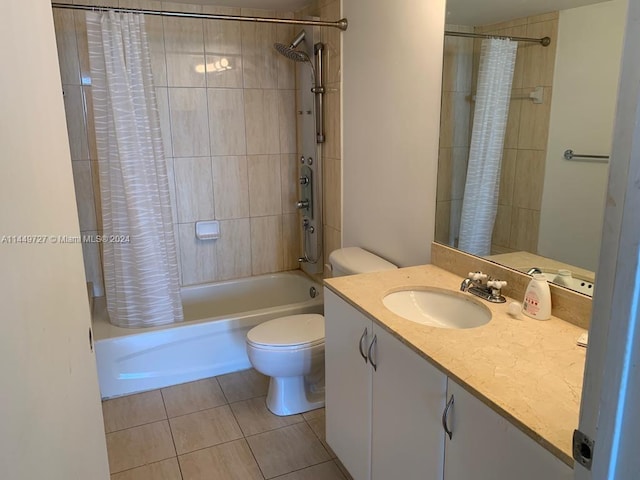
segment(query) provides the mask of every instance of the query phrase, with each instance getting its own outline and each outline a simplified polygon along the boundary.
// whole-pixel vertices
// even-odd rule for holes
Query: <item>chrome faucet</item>
[[[526,272],[528,275],[539,274],[543,273],[541,269],[537,267],[532,267]]]
[[[464,292],[468,292],[493,303],[502,303],[506,302],[505,297],[501,295],[501,289],[507,285],[507,282],[491,278],[487,275],[481,272],[469,272],[468,277],[461,282],[460,290]],[[486,279],[486,285],[484,282]]]

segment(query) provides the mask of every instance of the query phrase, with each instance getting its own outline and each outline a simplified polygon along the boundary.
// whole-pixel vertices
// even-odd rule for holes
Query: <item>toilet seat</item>
[[[324,316],[317,314],[301,314],[277,318],[263,323],[251,329],[247,334],[247,343],[255,348],[266,349],[296,349],[313,347],[324,343],[325,332],[324,325]]]

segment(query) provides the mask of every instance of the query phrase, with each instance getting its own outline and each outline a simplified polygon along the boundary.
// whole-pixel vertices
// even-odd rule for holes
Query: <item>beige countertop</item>
[[[595,273],[591,271],[569,264],[528,252],[524,251],[515,252],[485,256],[484,258],[523,272],[525,272],[534,267],[539,268],[545,271],[556,273],[561,269],[571,270],[573,277],[591,282],[595,282]]]
[[[462,278],[432,264],[389,271],[326,279],[325,283],[327,287],[378,323],[477,397],[567,464],[573,467],[572,442],[573,429],[577,428],[586,350],[576,345],[576,339],[585,330],[555,317],[542,322],[522,315],[517,320],[507,314],[508,304],[515,299],[507,298],[506,304],[492,304],[467,293],[469,298],[490,308],[492,312],[492,320],[484,326],[463,330],[443,329],[416,324],[396,315],[384,307],[382,300],[385,294],[408,287],[436,287],[458,291]]]

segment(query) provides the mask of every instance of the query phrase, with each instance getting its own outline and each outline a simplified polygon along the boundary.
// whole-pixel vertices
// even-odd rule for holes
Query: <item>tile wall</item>
[[[548,36],[552,39],[551,46],[542,47],[538,44],[519,42],[502,163],[497,215],[492,241],[492,254],[523,250],[536,253],[537,246],[551,101],[553,90],[553,75],[558,26],[558,11],[547,14],[518,19],[507,22],[475,28],[475,32],[538,38]],[[445,53],[441,131],[436,220],[436,241],[455,246],[457,238],[452,220],[458,217],[465,181],[453,173],[466,168],[473,110],[469,107],[470,97],[468,86],[474,94],[478,67],[481,40],[473,41],[473,55],[472,80],[469,86],[466,79],[470,40],[448,38],[445,43]],[[538,86],[544,87],[544,102],[536,105],[526,97]]]
[[[295,80],[294,63],[277,54],[272,46],[274,42],[289,42],[296,30],[291,26],[147,16],[146,21],[172,197],[174,225],[183,285],[235,278],[298,268],[297,258],[300,254],[298,216],[295,206],[297,191]],[[81,229],[83,233],[98,233],[101,229],[97,158],[92,121],[91,90],[84,12],[54,9],[54,17]],[[333,122],[339,111],[339,41],[339,32],[336,47],[329,48],[327,80],[329,114],[327,120],[328,185],[338,185],[325,196],[328,205],[339,202],[339,130]],[[293,12],[279,13],[269,11],[193,5],[146,0],[98,0],[99,5],[255,16],[293,16]],[[87,281],[93,281],[96,296],[103,294],[100,253],[96,244],[84,244]],[[195,220],[220,220],[222,237],[215,241],[198,241],[194,236]],[[339,245],[339,212],[338,208],[326,213],[328,232],[336,231]],[[327,234],[335,246],[334,232]],[[327,33],[327,43],[331,45],[332,34]]]

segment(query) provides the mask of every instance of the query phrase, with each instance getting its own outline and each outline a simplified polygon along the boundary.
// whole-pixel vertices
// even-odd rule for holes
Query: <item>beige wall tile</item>
[[[278,93],[278,107],[279,129],[279,145],[281,153],[297,153],[296,136],[296,99],[295,90],[280,90]]]
[[[263,480],[262,475],[245,439],[235,441],[193,452],[179,457],[180,467],[184,480],[208,480],[214,478],[229,480]]]
[[[251,218],[251,245],[252,267],[252,274],[255,275],[280,271],[283,269],[283,249],[282,228],[281,215]]]
[[[440,128],[439,141],[440,139],[440,148],[449,148],[453,146],[454,113],[453,108],[453,104],[455,92],[445,92],[442,93],[441,105]]]
[[[76,31],[77,47],[80,71],[80,82],[84,85],[91,85],[91,79],[89,59],[88,45],[86,25],[86,16],[84,11],[75,11],[73,12]],[[103,6],[109,6],[106,2]]]
[[[176,456],[176,454],[167,420],[162,421],[107,434],[106,439],[110,473],[116,473]]]
[[[171,120],[171,132],[174,157],[187,157],[206,156],[210,155],[209,142],[209,130],[207,108],[207,93],[205,88],[169,88],[169,101]]]
[[[202,13],[213,14],[236,15],[241,15],[241,8],[230,7],[211,5],[202,5]],[[217,22],[214,20],[209,20],[205,22],[213,23]]]
[[[213,196],[214,196],[212,179],[211,162],[210,157],[197,157],[195,158],[175,158],[174,163],[174,170],[176,186],[177,214],[179,223],[183,223],[214,219],[215,217]]]
[[[208,100],[210,136],[212,155],[246,155],[244,103],[243,91],[238,89],[207,89]]]
[[[249,191],[247,157],[243,156],[217,156],[212,158],[212,169],[216,219],[226,219],[243,218],[249,216]]]
[[[230,405],[244,435],[248,436],[276,429],[305,421],[301,415],[295,415],[279,416],[275,415],[268,410],[266,406],[266,397],[259,397],[235,403]]]
[[[177,458],[171,458],[154,463],[113,475],[111,475],[111,480],[182,480],[182,476],[180,473],[180,468]]]
[[[327,84],[325,98],[325,118],[324,122],[325,134],[325,141],[323,153],[324,157],[332,158],[336,159],[341,158],[341,110],[340,106],[341,96],[340,83]]]
[[[92,180],[91,165],[91,161],[77,161],[72,163],[74,185],[76,193],[76,202],[80,226],[80,230],[97,230],[97,225]]]
[[[171,458],[160,462],[154,463],[116,474],[111,476],[111,480],[182,480],[181,474],[177,458]]]
[[[299,423],[287,427],[253,436],[247,439],[257,461],[265,477],[269,478],[287,473],[329,460],[329,455],[313,432],[306,423]]]
[[[471,126],[469,121],[471,117],[471,100],[469,94],[466,92],[455,92],[453,95],[453,113],[455,121],[453,127],[453,133],[452,146],[457,147],[468,147],[470,144]]]
[[[162,396],[159,390],[155,390],[134,395],[130,395],[102,402],[102,407],[105,430],[108,433],[162,420],[167,418],[163,401]]]
[[[321,30],[322,40],[325,46],[325,83],[336,83],[341,81],[341,72],[340,68],[341,58],[341,33],[338,29],[332,28],[326,28]],[[326,20],[333,21],[340,19],[340,1],[333,1],[320,8],[320,14],[321,18]]]
[[[550,21],[553,20],[557,20],[559,17],[559,11],[552,11],[554,12],[550,12],[538,15],[527,17],[527,21],[529,24],[533,23]]]
[[[218,376],[217,378],[227,400],[231,403],[268,394],[267,393],[269,382],[269,378],[253,369],[249,369],[229,374]]]
[[[174,158],[166,158],[166,163],[169,188],[170,201],[171,205],[172,221],[173,224],[178,224],[178,218],[177,197],[174,164]]]
[[[218,383],[216,378],[208,378],[201,380],[177,385],[161,389],[162,398],[163,398],[167,413],[170,418],[216,407],[225,404],[226,400]]]
[[[518,150],[512,149],[504,149],[501,166],[498,203],[501,205],[512,205],[513,201],[514,183],[516,179],[516,165]]]
[[[71,160],[88,160],[89,156],[87,134],[85,120],[85,112],[82,91],[82,87],[77,85],[63,85],[65,110],[67,127],[71,156]]]
[[[527,27],[527,36],[535,38],[549,37],[553,40],[549,46],[543,47],[538,44],[528,44],[528,46],[523,48],[524,58],[523,81],[523,87],[550,86],[553,84],[553,74],[554,70],[556,49],[558,34],[558,20],[551,20],[542,22],[529,24]]]
[[[330,253],[342,247],[341,240],[341,231],[337,229],[327,226],[325,226],[323,230],[324,238],[324,260],[327,265],[329,263],[329,259]]]
[[[188,13],[198,13],[202,12],[202,6],[200,5],[190,3],[174,2],[162,1],[162,11],[168,11]]]
[[[241,46],[242,28],[240,22],[206,20],[204,23],[205,47],[207,70],[206,78],[208,87],[221,87],[242,88],[243,84],[242,69],[242,53]]]
[[[102,272],[102,265],[100,251],[100,245],[96,243],[91,243],[83,242],[82,245],[83,258],[85,270],[86,281],[93,283],[93,292],[94,296],[104,296],[104,288]],[[86,231],[82,234],[97,235],[98,231]]]
[[[510,243],[512,212],[512,206],[498,205],[497,212],[492,237],[492,243],[499,246],[508,247]]]
[[[81,87],[82,89],[82,93],[85,109],[85,129],[87,133],[88,149],[88,157],[92,160],[97,162],[98,159],[95,128],[95,121],[93,104],[92,87],[86,85]]]
[[[205,87],[205,62],[203,38],[203,20],[195,19],[168,17],[163,17],[166,61],[167,65],[167,82],[169,87]]]
[[[267,154],[280,153],[279,112],[279,92],[276,90],[266,90],[248,89],[244,91],[244,98],[245,104],[244,109],[247,140],[247,154]]]
[[[295,154],[280,155],[281,190],[282,194],[282,213],[296,213],[297,211],[296,204],[299,199],[298,197],[299,193],[299,179],[298,160]]]
[[[509,247],[518,250],[524,250],[533,253],[537,253],[537,245],[539,229],[540,212],[536,210],[530,210],[514,207],[512,210],[512,216],[510,240]]]
[[[53,9],[53,17],[54,21],[58,54],[62,84],[69,85],[80,85],[80,72],[78,54],[76,39],[75,23],[73,11],[60,9]]]
[[[291,270],[299,268],[299,264],[298,259],[301,252],[301,219],[297,213],[287,214],[282,216],[283,228],[283,252],[284,270]]]
[[[451,185],[453,165],[453,153],[452,148],[441,148],[439,150],[437,180],[437,196],[436,194],[437,201],[451,201]]]
[[[256,155],[248,157],[249,198],[250,210],[251,217],[269,215],[280,215],[282,211],[280,160],[280,155]]]
[[[217,265],[218,279],[221,280],[246,277],[251,275],[251,235],[250,222],[249,218],[243,218],[232,220],[224,220],[220,222],[221,238],[217,241]]]
[[[324,200],[325,208],[324,216],[326,224],[336,229],[340,229],[342,220],[341,215],[341,161],[331,158],[326,158],[324,165],[324,188],[325,196]]]
[[[282,55],[276,54],[277,70],[277,89],[295,89],[296,85],[296,81],[295,76],[296,68],[299,64],[288,59]],[[296,36],[300,28],[292,25],[277,25],[276,30],[277,42],[287,45],[291,43],[292,39]],[[288,18],[292,18],[292,16],[277,14],[276,12],[276,17],[284,16]]]
[[[181,262],[182,285],[188,285],[208,282],[217,280],[216,247],[215,239],[206,241],[196,239],[195,234],[195,223],[179,224],[180,264]]]
[[[159,6],[156,0],[119,0],[119,8],[127,8],[146,9],[157,10]]]
[[[176,450],[179,455],[201,449],[242,438],[242,433],[229,406],[225,405],[219,407],[169,419]]]
[[[91,162],[91,173],[92,179],[94,200],[97,230],[102,231],[103,229],[102,206],[102,193],[100,189],[99,173],[99,164],[96,160]]]
[[[519,132],[518,137],[518,149],[546,150],[547,144],[551,103],[552,91],[552,87],[544,87],[544,99],[542,104],[535,104],[531,101],[527,100],[522,101]]]
[[[509,109],[504,141],[504,148],[511,149],[518,148],[518,138],[520,127],[521,110],[523,103],[529,101],[521,99],[525,94],[525,89],[512,89],[512,99],[509,105]]]
[[[519,150],[517,156],[517,162],[514,186],[513,206],[534,210],[541,210],[542,194],[543,190],[546,153],[545,151],[526,150]]]
[[[279,59],[280,55],[273,49],[273,44],[278,41],[276,25],[248,23],[242,23],[242,39],[243,71],[244,87],[249,89],[262,88],[278,88],[278,73]],[[248,9],[242,9],[243,15],[247,13]]]

